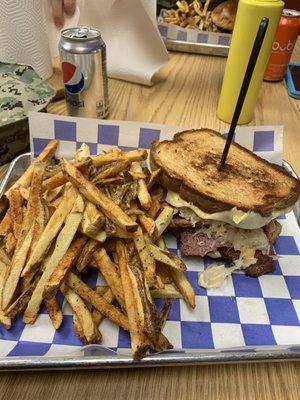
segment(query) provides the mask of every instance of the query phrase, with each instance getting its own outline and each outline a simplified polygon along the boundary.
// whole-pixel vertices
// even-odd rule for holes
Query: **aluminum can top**
[[[100,31],[94,28],[83,26],[66,29],[61,32],[61,37],[59,45],[60,48],[68,52],[78,54],[85,54],[96,53],[105,48],[105,44],[102,39]]]

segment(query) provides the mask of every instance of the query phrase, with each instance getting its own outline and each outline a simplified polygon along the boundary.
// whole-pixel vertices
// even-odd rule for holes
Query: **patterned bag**
[[[41,111],[45,109],[47,105],[55,95],[55,92],[47,83],[43,82],[31,67],[23,65],[10,64],[0,63],[0,164],[6,163],[12,160],[16,155],[29,150],[28,124],[27,117],[28,111]]]

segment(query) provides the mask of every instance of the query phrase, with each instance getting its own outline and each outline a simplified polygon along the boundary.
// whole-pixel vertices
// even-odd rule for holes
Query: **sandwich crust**
[[[175,134],[172,141],[155,141],[152,146],[150,154],[150,162],[152,170],[161,169],[160,181],[167,189],[177,192],[185,200],[192,203],[208,213],[213,213],[228,210],[234,207],[244,211],[254,211],[264,216],[269,216],[275,210],[283,210],[293,205],[299,197],[300,191],[300,181],[293,177],[280,166],[271,163],[259,157],[237,143],[232,143],[224,168],[219,172],[218,167],[225,143],[225,137],[215,131],[208,129],[186,130]]]

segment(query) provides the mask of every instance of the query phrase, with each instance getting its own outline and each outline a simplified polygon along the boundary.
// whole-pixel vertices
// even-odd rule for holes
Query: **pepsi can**
[[[70,116],[105,118],[108,114],[108,85],[106,61],[106,47],[99,31],[96,29],[88,27],[76,27],[61,31],[61,38],[59,44],[59,49],[63,79],[65,90],[65,96],[68,112]]]

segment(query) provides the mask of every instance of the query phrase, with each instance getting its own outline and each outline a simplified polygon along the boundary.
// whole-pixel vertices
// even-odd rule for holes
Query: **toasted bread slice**
[[[199,129],[177,133],[171,141],[154,142],[151,151],[150,160],[152,169],[161,168],[160,182],[167,188],[179,193],[184,200],[191,202],[206,212],[211,213],[227,210],[236,207],[244,211],[252,210],[259,213],[263,216],[269,216],[275,210],[283,210],[293,205],[298,199],[300,192],[300,182],[279,166],[262,159],[236,143],[232,143],[224,168],[219,172],[218,167],[225,143],[225,138],[217,132],[207,129]]]

